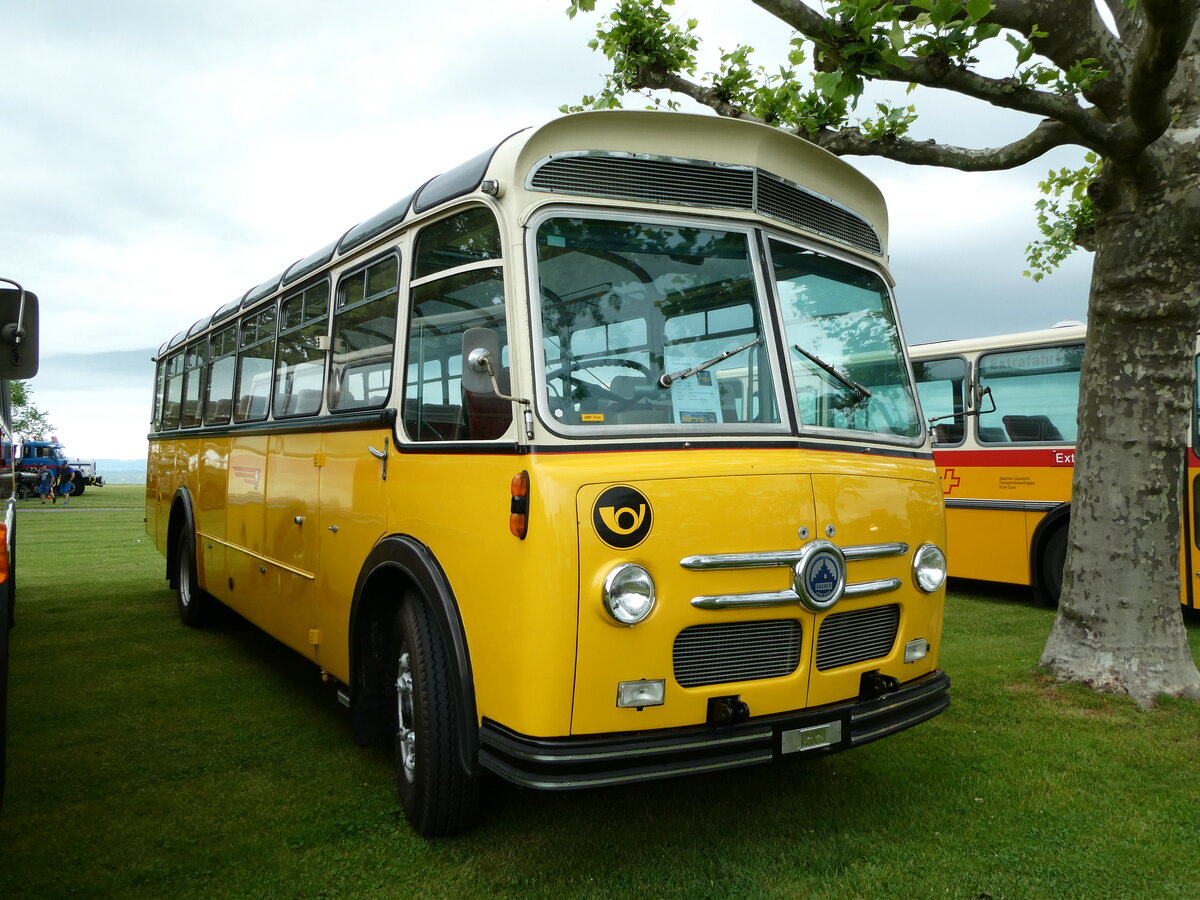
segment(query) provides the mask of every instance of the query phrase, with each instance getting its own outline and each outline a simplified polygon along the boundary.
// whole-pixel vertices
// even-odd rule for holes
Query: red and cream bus
[[[1061,590],[1074,467],[1079,382],[1086,328],[1079,323],[1067,323],[1042,331],[922,344],[910,348],[917,388],[932,435],[934,456],[940,473],[947,514],[949,572],[951,576],[1031,586],[1039,600],[1056,604]],[[1195,494],[1200,463],[1193,430],[1192,446],[1188,452],[1189,488],[1185,495],[1185,542],[1181,552],[1182,604],[1196,606],[1192,556],[1198,550]]]

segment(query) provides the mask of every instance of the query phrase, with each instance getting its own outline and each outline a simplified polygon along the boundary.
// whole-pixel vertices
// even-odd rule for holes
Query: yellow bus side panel
[[[388,533],[412,535],[427,546],[442,567],[457,600],[470,649],[478,713],[522,732],[535,735],[560,735],[568,733],[575,650],[576,583],[574,491],[537,476],[530,457],[479,454],[443,455],[415,453],[393,456],[387,481],[393,502]],[[530,470],[532,510],[527,538],[522,542],[509,531],[512,476],[523,470]]]
[[[389,503],[402,508],[407,501],[403,481],[406,458],[397,455],[391,445],[391,429],[378,428],[367,431],[332,431],[323,436],[321,467],[312,470],[320,473],[320,508],[310,505],[303,528],[318,541],[318,561],[314,603],[315,626],[321,635],[316,657],[320,665],[344,683],[350,684],[349,640],[350,607],[359,574],[372,549],[387,532]],[[370,454],[370,446],[382,451],[389,447],[388,478],[383,479],[383,462]]]
[[[948,508],[946,512],[947,530],[947,551],[949,572],[955,577],[993,581],[1016,584],[1029,584],[1029,552],[1025,512],[1016,510],[961,509]]]
[[[197,531],[198,576],[201,587],[214,596],[221,596],[226,584],[226,499],[228,491],[228,472],[229,438],[202,438],[198,458],[197,493],[194,499]]]
[[[1031,584],[1030,551],[1035,530],[1047,512],[1009,509],[961,508],[950,505],[946,510],[949,572],[950,576],[1023,585]],[[989,460],[989,465],[963,465],[955,451],[938,452],[939,464],[945,500],[952,502],[958,500],[984,503],[1062,503],[1070,500],[1073,467],[1069,465],[1029,465],[1022,462],[1032,452],[1040,458],[1052,458],[1057,451],[1050,448],[1039,448],[1033,451],[1004,449],[962,452]]]

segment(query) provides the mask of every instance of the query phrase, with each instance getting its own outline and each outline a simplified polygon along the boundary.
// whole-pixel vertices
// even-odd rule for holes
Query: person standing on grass
[[[75,473],[70,466],[64,463],[60,471],[58,490],[64,501],[64,506],[69,504],[70,496],[74,489],[74,485],[73,481]]]
[[[39,468],[37,491],[40,496],[42,504],[45,504],[49,495],[53,492],[54,482],[54,478],[52,473],[47,467],[43,466]]]

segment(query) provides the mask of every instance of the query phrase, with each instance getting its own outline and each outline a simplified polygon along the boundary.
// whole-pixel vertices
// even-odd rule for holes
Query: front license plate
[[[781,752],[785,754],[790,753],[821,748],[836,744],[841,740],[842,734],[841,721],[835,721],[819,725],[786,731],[781,734]]]

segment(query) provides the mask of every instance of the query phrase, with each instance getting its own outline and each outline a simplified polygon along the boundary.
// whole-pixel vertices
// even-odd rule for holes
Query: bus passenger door
[[[318,524],[320,564],[315,585],[315,629],[318,635],[317,662],[344,683],[349,683],[349,630],[350,608],[361,567],[374,546],[387,533],[387,490],[397,473],[400,457],[395,453],[394,438],[389,426],[363,431],[330,431],[323,436],[319,519]]]
[[[265,535],[269,569],[273,571],[274,590],[262,597],[262,627],[309,658],[315,658],[316,649],[312,642],[314,585],[318,563],[317,527],[320,496],[319,456],[321,437],[320,433],[272,434],[267,462],[268,480],[265,499]]]
[[[246,618],[263,627],[260,608],[268,591],[273,590],[273,583],[268,584],[269,570],[265,570],[264,503],[267,475],[267,437],[263,435],[239,435],[230,439],[225,518],[226,562],[227,577],[224,584],[206,583],[207,589]]]

